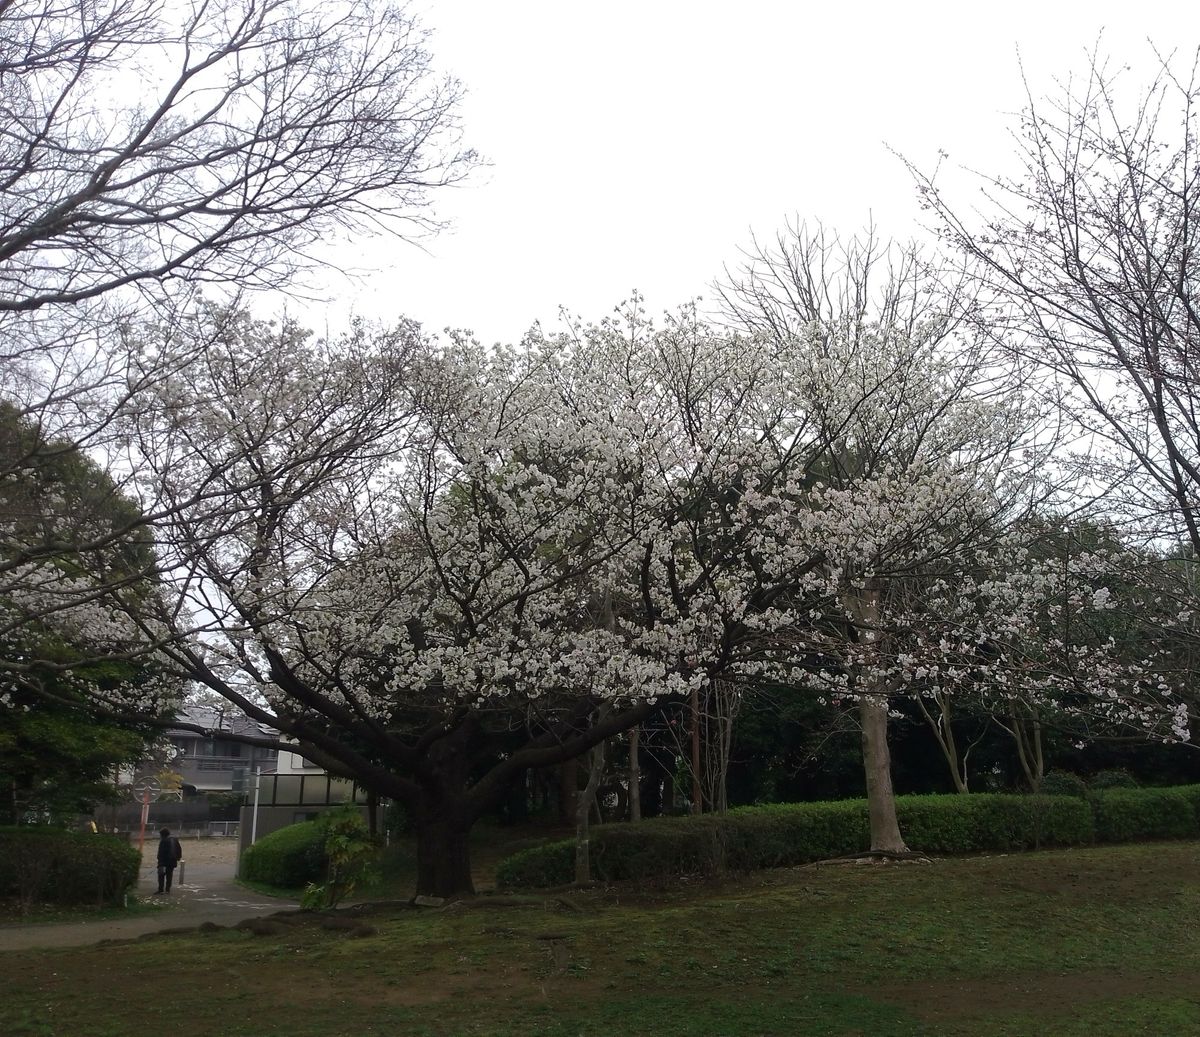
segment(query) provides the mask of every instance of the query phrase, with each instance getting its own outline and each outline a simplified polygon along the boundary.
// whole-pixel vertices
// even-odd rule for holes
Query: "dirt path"
[[[184,857],[181,869],[176,871],[175,884],[170,895],[153,896],[157,885],[155,863],[157,840],[147,840],[136,893],[141,897],[153,901],[157,907],[153,914],[142,914],[128,918],[115,917],[61,924],[13,925],[0,927],[0,952],[41,948],[81,946],[109,939],[126,939],[171,929],[196,927],[205,922],[231,926],[246,918],[295,907],[297,902],[258,895],[236,884],[236,839],[184,839]]]

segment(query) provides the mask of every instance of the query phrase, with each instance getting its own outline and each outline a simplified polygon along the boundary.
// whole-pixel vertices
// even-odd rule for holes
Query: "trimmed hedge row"
[[[1094,812],[1097,841],[1120,842],[1173,838],[1183,838],[1200,835],[1200,785],[1169,788],[1135,788],[1113,787],[1088,796]]]
[[[74,832],[38,825],[0,826],[0,897],[15,897],[25,906],[38,902],[65,904],[95,903],[100,905],[119,902],[126,890],[137,883],[140,861],[139,852],[122,839],[110,835]]]
[[[329,863],[324,849],[325,829],[319,820],[295,823],[265,836],[242,853],[239,869],[239,878],[287,889],[302,889],[310,883],[324,882]]]
[[[724,815],[653,819],[638,823],[597,826],[590,833],[593,876],[599,880],[656,879],[794,865],[861,852],[870,844],[866,800],[768,805],[735,809]],[[1084,798],[1065,796],[994,794],[898,796],[897,816],[908,844],[924,852],[944,854],[1017,850],[1112,841],[1200,836],[1200,785],[1165,789],[1107,789]],[[574,841],[566,840],[519,852],[499,863],[497,884],[504,889],[565,885],[573,880]]]
[[[795,865],[860,852],[869,845],[869,826],[865,799],[832,802],[763,805],[693,818],[659,818],[638,823],[599,826],[591,830],[591,855],[594,876],[603,881],[656,878]],[[962,796],[913,796],[897,798],[898,818],[909,842],[927,852],[946,853],[1020,849],[1043,845],[1072,845],[1093,840],[1092,815],[1086,802],[1066,797],[981,795]],[[567,884],[573,876],[574,842],[567,840],[521,852],[501,862],[496,878],[503,889]]]
[[[1078,845],[1090,842],[1094,839],[1094,818],[1086,802],[1072,797],[991,794],[900,796],[897,802],[898,819],[907,842],[926,853],[961,854],[972,852],[1026,850],[1048,845]],[[865,837],[861,849],[869,842]]]

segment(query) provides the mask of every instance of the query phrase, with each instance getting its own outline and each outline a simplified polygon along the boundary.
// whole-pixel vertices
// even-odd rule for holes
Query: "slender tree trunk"
[[[870,825],[871,850],[890,853],[903,853],[908,851],[899,828],[890,768],[890,752],[887,739],[888,718],[886,702],[863,698],[860,704],[863,755]]]
[[[1043,750],[1042,730],[1039,717],[1035,714],[1033,722],[1034,744],[1034,756],[1036,783],[1035,791],[1039,791],[1045,774],[1045,762]]]
[[[888,740],[888,715],[886,694],[877,694],[885,689],[861,688],[865,696],[860,702],[860,718],[862,733],[862,746],[870,826],[870,850],[889,854],[909,852],[899,829],[891,773]],[[879,589],[868,587],[856,592],[851,590],[849,603],[860,624],[860,640],[869,645],[880,637]]]
[[[629,732],[629,769],[628,774],[629,796],[629,821],[634,822],[641,821],[641,812],[639,742],[640,728],[635,726]]]
[[[691,716],[691,753],[692,793],[691,812],[698,815],[703,812],[703,800],[701,772],[700,725],[699,692],[697,688],[692,687],[690,708]]]
[[[728,682],[715,680],[708,689],[709,706],[704,715],[704,744],[703,783],[706,802],[711,810],[723,814],[728,809],[727,780],[732,740],[732,731],[739,704],[739,697]]]
[[[368,828],[370,836],[374,839],[378,834],[378,816],[379,798],[377,794],[373,792],[368,792],[367,802],[368,814]]]
[[[605,742],[600,742],[588,753],[589,767],[586,787],[577,798],[576,819],[575,882],[582,885],[591,882],[590,861],[590,839],[589,816],[600,782],[604,769],[605,755]]]
[[[730,751],[733,747],[733,720],[734,702],[729,695],[723,695],[724,707],[721,714],[720,728],[721,736],[718,744],[720,748],[719,777],[716,786],[716,810],[720,815],[730,808]]]
[[[916,702],[924,718],[935,736],[950,771],[956,792],[965,793],[969,792],[968,783],[967,761],[965,755],[960,759],[957,743],[953,731],[951,709],[948,699],[943,694],[937,694],[935,700],[939,706],[939,714],[936,720],[926,706],[921,696],[916,696]]]
[[[1010,732],[1015,740],[1020,764],[1025,777],[1032,792],[1038,793],[1044,776],[1044,755],[1040,719],[1035,711],[1028,722],[1014,712],[1012,716],[1012,728]]]

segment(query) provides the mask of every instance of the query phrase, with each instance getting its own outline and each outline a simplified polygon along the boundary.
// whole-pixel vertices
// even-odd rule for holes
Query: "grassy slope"
[[[488,1035],[791,1035],[1032,1034],[1101,1037],[1139,1033],[1200,1036],[1200,843],[1188,842],[938,861],[934,864],[805,868],[660,891],[617,889],[552,898],[428,911],[401,910],[373,922],[378,932],[359,938],[307,924],[262,938],[235,931],[168,937],[97,949],[0,956],[0,1033],[15,1035],[122,1035],[167,1027],[177,1037],[224,1032],[256,1037],[357,1034]]]

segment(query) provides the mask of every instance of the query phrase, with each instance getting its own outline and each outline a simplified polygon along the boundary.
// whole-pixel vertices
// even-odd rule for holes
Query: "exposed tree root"
[[[820,860],[804,867],[818,867],[828,865],[891,863],[914,863],[931,864],[934,860],[925,854],[915,851],[908,851],[898,852],[879,850],[869,850],[860,853]]]

